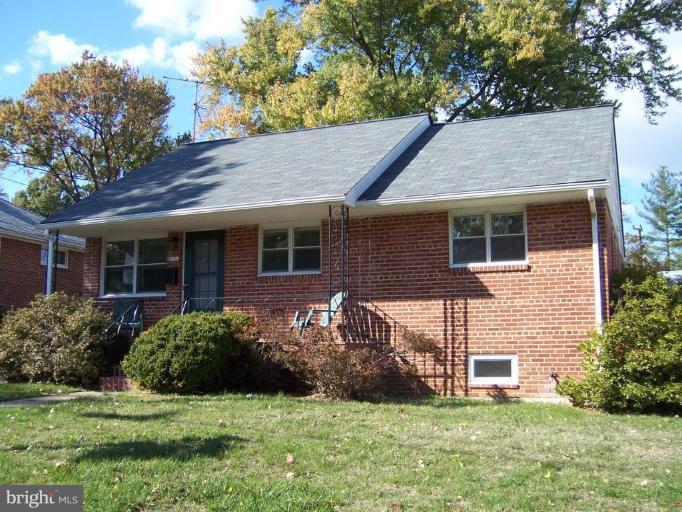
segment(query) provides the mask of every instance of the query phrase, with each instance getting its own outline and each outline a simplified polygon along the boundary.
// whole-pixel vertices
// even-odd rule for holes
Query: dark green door
[[[222,311],[224,256],[224,231],[191,232],[186,234],[185,241],[185,280],[184,287],[186,299],[190,299],[190,311]]]

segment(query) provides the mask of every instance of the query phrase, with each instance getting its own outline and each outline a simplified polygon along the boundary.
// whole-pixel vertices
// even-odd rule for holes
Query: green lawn
[[[13,400],[51,394],[70,393],[68,392],[78,391],[78,388],[48,383],[23,383],[19,384],[13,383],[0,382],[0,402],[3,401]]]
[[[436,399],[407,404],[377,404],[306,400],[279,396],[224,395],[207,397],[166,397],[129,393],[76,401],[30,409],[0,408],[0,483],[85,483],[86,511],[136,510],[191,511],[217,510],[290,511],[307,510],[590,510],[671,510],[682,501],[682,423],[679,418],[648,416],[613,416],[559,406]]]

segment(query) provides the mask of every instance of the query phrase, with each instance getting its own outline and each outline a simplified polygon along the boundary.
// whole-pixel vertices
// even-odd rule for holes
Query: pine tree
[[[675,252],[681,245],[680,236],[682,229],[682,188],[679,175],[671,171],[665,166],[660,166],[648,182],[643,184],[646,194],[642,202],[643,208],[642,216],[649,225],[650,230],[647,234],[647,239],[651,244],[653,249],[659,258],[665,270],[670,270],[676,260]]]

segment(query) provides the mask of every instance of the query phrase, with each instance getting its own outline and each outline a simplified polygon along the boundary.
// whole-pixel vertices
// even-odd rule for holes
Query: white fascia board
[[[478,191],[462,193],[429,195],[397,198],[361,201],[360,206],[377,206],[407,204],[431,202],[449,201],[463,199],[474,199],[492,197],[498,197],[557,192],[593,189],[605,189],[609,187],[610,183],[607,179],[603,181],[555,185],[483,191]]]
[[[430,116],[425,115],[422,121],[419,123],[395,146],[364,176],[345,194],[345,202],[348,206],[353,207],[357,206],[358,200],[367,189],[387,170],[390,165],[396,161],[398,157],[404,153],[411,144],[417,140],[431,124]]]
[[[212,207],[192,208],[149,213],[134,214],[97,218],[92,218],[40,224],[46,228],[54,229],[68,227],[133,222],[149,220],[161,220],[170,217],[179,217],[191,215],[218,213],[225,213],[235,211],[253,210],[272,207],[283,206],[293,206],[322,204],[332,202],[344,202],[344,196],[328,196],[324,197],[307,198],[295,200],[285,200],[268,202],[250,203],[220,207]]]
[[[30,236],[25,234],[21,234],[6,230],[2,230],[0,233],[0,237],[32,243],[42,244],[43,245],[47,243],[49,237],[47,234],[43,237],[37,235],[35,236]],[[85,244],[81,245],[77,245],[69,242],[66,242],[60,239],[59,246],[74,251],[85,252]]]

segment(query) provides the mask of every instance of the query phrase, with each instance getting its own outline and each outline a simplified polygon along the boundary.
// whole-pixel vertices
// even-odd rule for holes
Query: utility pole
[[[192,142],[195,142],[196,138],[196,134],[197,118],[200,118],[200,111],[204,109],[199,103],[199,95],[198,97],[199,86],[206,83],[203,81],[177,77],[170,77],[164,75],[163,78],[167,80],[181,81],[182,82],[193,83],[195,87],[195,100],[193,104],[194,110],[194,115],[192,135]]]
[[[643,247],[643,239],[642,234],[643,228],[640,224],[640,226],[634,226],[633,224],[633,229],[638,232],[638,241],[640,249],[644,248]]]

